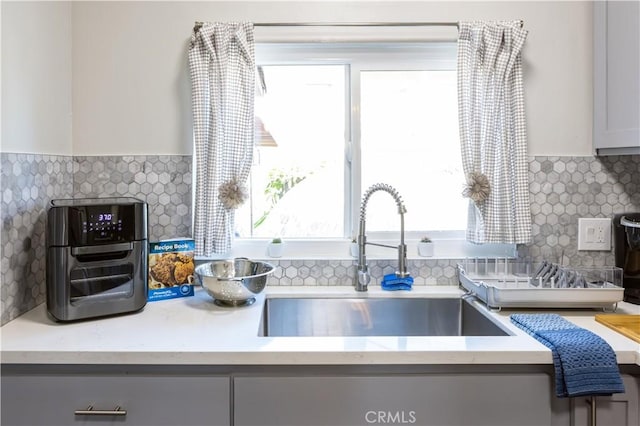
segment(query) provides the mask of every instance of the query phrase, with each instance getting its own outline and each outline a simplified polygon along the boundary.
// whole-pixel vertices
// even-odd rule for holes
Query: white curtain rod
[[[304,26],[309,27],[318,27],[322,26],[331,27],[406,27],[429,26],[458,26],[458,22],[274,22],[270,23],[252,23],[256,27],[283,27],[287,26],[292,27],[300,27]],[[194,29],[196,31],[207,22],[196,21]],[[520,19],[520,26],[524,26],[524,21]]]

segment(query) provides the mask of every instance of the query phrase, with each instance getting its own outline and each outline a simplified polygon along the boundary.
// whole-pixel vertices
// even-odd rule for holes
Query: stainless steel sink
[[[466,300],[459,298],[267,298],[265,302],[260,330],[260,336],[507,336],[511,334],[494,322]]]

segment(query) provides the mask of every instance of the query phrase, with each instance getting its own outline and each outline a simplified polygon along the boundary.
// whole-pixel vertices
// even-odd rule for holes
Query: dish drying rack
[[[457,267],[460,285],[470,294],[475,296],[492,309],[513,308],[595,308],[607,311],[616,311],[617,303],[623,300],[624,292],[622,285],[623,270],[617,267],[566,267],[545,260],[538,264],[514,259],[476,259],[463,260]]]

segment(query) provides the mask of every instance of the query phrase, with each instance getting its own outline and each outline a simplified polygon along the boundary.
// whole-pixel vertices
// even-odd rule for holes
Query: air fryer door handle
[[[126,243],[121,243],[105,245],[100,246],[78,247],[71,247],[71,255],[83,255],[103,253],[122,251],[129,251],[133,249],[133,242],[128,242]]]

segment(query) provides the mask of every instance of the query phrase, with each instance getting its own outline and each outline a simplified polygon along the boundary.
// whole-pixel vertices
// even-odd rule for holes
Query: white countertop
[[[367,293],[356,293],[352,287],[273,287],[266,289],[252,306],[239,308],[218,307],[203,290],[197,289],[194,297],[151,302],[138,313],[72,323],[55,323],[47,316],[45,305],[41,305],[1,327],[1,363],[6,364],[142,364],[165,365],[369,365],[434,364],[552,364],[551,351],[511,323],[508,316],[517,310],[490,313],[515,335],[504,337],[262,337],[258,335],[261,315],[265,297],[284,296],[421,297],[457,297],[463,293],[457,287],[419,286],[408,292],[388,292],[372,286]],[[597,310],[557,311],[575,324],[601,335],[612,347],[620,364],[640,364],[640,344],[594,321]],[[640,314],[640,306],[620,302],[617,313]]]

